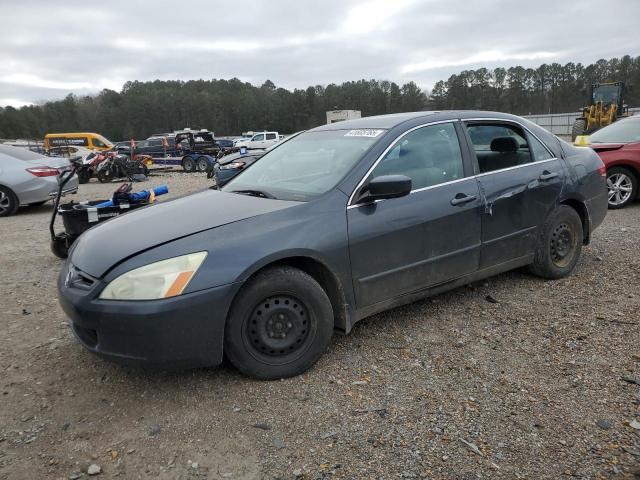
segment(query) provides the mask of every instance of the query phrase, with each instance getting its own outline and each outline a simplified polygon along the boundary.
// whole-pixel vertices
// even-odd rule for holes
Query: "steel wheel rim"
[[[208,166],[208,161],[205,159],[199,159],[198,162],[198,170],[202,171],[206,171],[206,170]]]
[[[188,159],[184,161],[184,165],[187,170],[191,170],[194,169],[195,165],[193,160],[192,159]]]
[[[311,321],[307,307],[302,301],[292,295],[276,295],[265,299],[255,306],[250,315],[244,332],[245,340],[255,355],[267,358],[272,361],[282,360],[303,350],[307,345],[307,341],[310,337],[311,327]]]
[[[623,204],[629,200],[632,194],[633,186],[631,178],[627,175],[623,173],[616,173],[607,177],[608,198],[608,202],[610,205],[617,206]]]
[[[5,192],[1,191],[0,192],[0,212],[4,213],[4,212],[8,211],[11,205],[11,201],[9,197]]]
[[[553,263],[557,266],[562,268],[567,266],[572,260],[576,245],[576,237],[570,226],[566,223],[561,223],[555,227],[551,235],[551,258]]]

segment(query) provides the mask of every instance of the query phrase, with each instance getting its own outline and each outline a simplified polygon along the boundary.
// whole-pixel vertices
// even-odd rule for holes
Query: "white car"
[[[57,147],[52,147],[47,151],[48,155],[54,157],[65,157],[69,158],[76,157],[81,157],[84,161],[87,157],[89,155],[95,151],[82,146],[55,146]]]
[[[234,147],[245,147],[248,149],[264,149],[269,147],[279,142],[281,138],[278,132],[260,132],[254,134],[251,138],[234,143]]]

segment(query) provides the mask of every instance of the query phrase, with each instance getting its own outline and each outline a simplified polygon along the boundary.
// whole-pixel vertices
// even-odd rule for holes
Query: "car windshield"
[[[113,145],[113,143],[112,142],[101,135],[97,134],[99,135],[96,135],[95,139],[99,140],[104,146],[108,147],[112,147]]]
[[[227,184],[222,190],[228,192],[262,192],[263,196],[285,200],[308,201],[325,193],[335,186],[357,162],[379,137],[383,130],[333,130],[327,131],[305,132],[268,151],[261,159]]]
[[[614,123],[594,133],[590,137],[591,143],[623,143],[640,142],[640,119],[636,120],[633,120],[625,120]]]
[[[600,86],[594,89],[593,94],[593,102],[601,101],[605,104],[618,103],[620,88],[618,85],[603,85],[605,86]]]

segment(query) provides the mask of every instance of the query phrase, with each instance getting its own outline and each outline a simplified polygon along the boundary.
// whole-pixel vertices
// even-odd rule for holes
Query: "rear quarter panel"
[[[565,142],[560,141],[566,165],[569,173],[566,191],[564,192],[562,200],[573,199],[580,201],[587,207],[590,233],[601,224],[607,214],[607,190],[605,177],[601,175],[602,159],[589,147],[575,147]]]

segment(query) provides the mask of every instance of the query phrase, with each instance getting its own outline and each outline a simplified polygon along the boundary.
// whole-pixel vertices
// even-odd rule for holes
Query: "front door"
[[[466,126],[468,137],[475,152],[479,171],[478,180],[485,204],[482,220],[482,250],[480,267],[484,268],[533,255],[535,251],[539,231],[548,215],[557,204],[565,176],[562,164],[539,140],[516,124],[507,122],[484,122],[468,122]]]
[[[367,180],[383,175],[402,174],[412,178],[412,193],[404,197],[360,205],[350,205],[347,210],[350,256],[356,300],[359,308],[426,288],[476,271],[479,264],[481,228],[480,220],[481,202],[477,181],[473,176],[466,178],[459,141],[453,122],[420,127],[400,137],[370,173]]]

